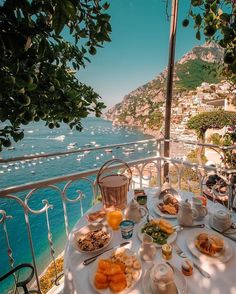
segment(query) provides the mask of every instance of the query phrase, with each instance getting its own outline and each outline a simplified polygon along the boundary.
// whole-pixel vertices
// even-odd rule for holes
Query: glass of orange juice
[[[116,208],[112,208],[107,211],[106,218],[108,224],[112,229],[113,230],[118,230],[120,224],[123,219],[122,211],[120,209]]]

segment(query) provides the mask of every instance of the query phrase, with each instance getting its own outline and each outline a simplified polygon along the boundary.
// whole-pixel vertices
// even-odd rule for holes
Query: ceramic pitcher
[[[196,197],[193,197],[192,200],[193,208],[197,210],[198,214],[198,218],[197,216],[196,220],[201,220],[206,216],[208,212],[207,208],[203,205],[202,201]]]
[[[141,258],[145,261],[150,261],[154,259],[157,251],[155,244],[153,242],[153,238],[147,234],[144,234],[142,244],[140,250],[140,254]]]
[[[183,225],[184,226],[191,226],[193,223],[194,219],[197,219],[199,215],[198,211],[196,209],[192,208],[190,202],[189,204],[188,200],[186,200],[180,203],[179,211],[177,217],[179,224]]]
[[[145,208],[139,206],[139,205],[136,200],[133,199],[128,206],[126,210],[125,215],[126,219],[132,220],[133,222],[138,223],[141,219],[141,218],[145,216],[147,212]]]

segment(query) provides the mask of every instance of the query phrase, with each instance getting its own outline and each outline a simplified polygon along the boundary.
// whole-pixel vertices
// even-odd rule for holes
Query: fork
[[[194,262],[193,261],[193,265],[204,277],[209,278],[211,278],[210,274],[204,270],[197,264]],[[187,256],[179,246],[175,243],[174,246],[175,251],[177,254],[178,255],[182,258],[188,258]]]

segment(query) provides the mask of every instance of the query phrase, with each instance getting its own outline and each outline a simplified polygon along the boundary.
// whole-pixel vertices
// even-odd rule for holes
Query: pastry
[[[138,259],[134,256],[130,256],[123,252],[114,252],[109,259],[100,259],[98,262],[98,267],[94,279],[94,286],[98,289],[105,289],[109,288],[113,292],[118,292],[122,291],[127,288],[131,287],[134,282],[139,278],[141,269],[141,265]]]
[[[184,259],[184,262],[183,260],[181,268],[184,275],[188,276],[192,275],[193,270],[193,266],[191,261],[188,259]]]
[[[157,224],[162,231],[167,233],[169,235],[173,233],[174,231],[172,224],[164,219],[160,219]]]
[[[204,233],[200,233],[196,238],[195,241],[195,245],[198,250],[203,253],[210,256],[214,256],[222,251],[224,247],[224,240],[217,235]]]
[[[166,213],[172,215],[176,215],[178,213],[179,207],[179,203],[177,199],[173,196],[170,194],[168,194],[164,196],[163,203],[159,203],[158,206],[161,211],[161,212]]]
[[[90,222],[94,222],[98,220],[100,220],[104,218],[106,214],[105,210],[102,209],[92,213],[89,213],[87,216],[88,221]]]

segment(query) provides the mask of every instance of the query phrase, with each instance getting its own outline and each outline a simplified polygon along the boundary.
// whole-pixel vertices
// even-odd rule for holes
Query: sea
[[[64,151],[132,142],[141,140],[152,139],[152,137],[132,128],[112,126],[112,122],[100,118],[90,117],[82,120],[83,128],[82,132],[70,129],[66,124],[62,124],[60,128],[51,129],[47,128],[43,122],[35,122],[23,127],[25,135],[23,140],[13,144],[11,148],[3,150],[0,154],[3,159],[27,155],[38,155],[46,153],[62,152]],[[133,145],[134,150],[130,152],[121,148],[113,148],[111,153],[103,150],[99,150],[91,152],[83,152],[67,156],[53,156],[49,158],[39,158],[34,160],[13,162],[0,164],[0,185],[1,189],[9,187],[42,180],[95,168],[101,167],[103,163],[113,158],[119,158],[127,161],[156,155],[156,145],[152,142]],[[9,243],[11,248],[15,266],[21,263],[32,262],[22,206],[16,201],[2,198],[0,200],[0,210],[4,210],[9,217],[6,222],[6,226],[9,236]],[[45,198],[53,208],[48,210],[49,216],[49,223],[52,234],[55,252],[55,256],[62,252],[66,244],[64,220],[61,198],[57,190],[45,188],[34,191],[28,201],[29,207],[34,210],[40,210],[44,205],[42,202]],[[48,246],[46,217],[45,213],[41,214],[36,214],[30,213],[29,217],[33,239],[37,264],[39,273],[43,271],[51,261],[50,254],[50,247]],[[91,206],[93,201],[91,188],[84,182],[78,181],[71,184],[67,190],[66,195],[69,199],[74,199],[78,194],[77,190],[81,190],[85,197],[83,200],[83,209],[85,213]],[[3,225],[0,224],[0,277],[10,269],[9,260],[7,253],[7,242]],[[80,218],[82,211],[79,203],[75,204],[69,203],[67,206],[70,231]],[[0,293],[8,293],[12,278],[0,283]],[[13,194],[24,200],[29,191]],[[64,182],[56,185],[61,188],[66,184]],[[93,176],[90,180],[94,180]]]

